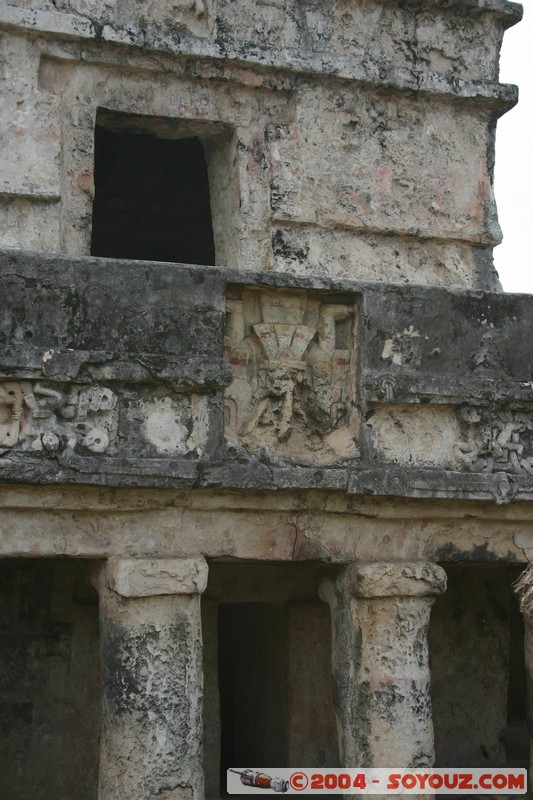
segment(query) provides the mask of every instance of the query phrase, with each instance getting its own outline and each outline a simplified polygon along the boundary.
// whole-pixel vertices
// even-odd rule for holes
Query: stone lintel
[[[174,558],[152,559],[118,558],[109,560],[105,567],[105,583],[109,589],[124,597],[133,598],[163,595],[201,594],[207,586],[208,568],[205,558]]]
[[[424,561],[409,562],[375,562],[359,563],[351,565],[347,568],[341,580],[346,587],[353,595],[363,598],[400,596],[417,597],[438,595],[446,591],[446,572],[435,563]]]

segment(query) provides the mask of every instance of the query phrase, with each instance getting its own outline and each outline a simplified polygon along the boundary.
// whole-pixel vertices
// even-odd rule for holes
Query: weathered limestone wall
[[[333,704],[333,690],[331,670],[331,628],[329,611],[326,605],[315,598],[309,601],[291,603],[288,610],[288,708],[287,764],[310,764],[326,767],[339,765],[338,743]]]
[[[10,253],[0,254],[2,364],[0,370],[0,476],[8,481],[99,483],[176,488],[333,489],[362,494],[492,500],[500,503],[533,498],[533,430],[532,355],[528,344],[533,334],[533,298],[492,292],[450,291],[437,287],[365,285],[346,281],[145,262]]]
[[[167,136],[197,136],[204,142],[209,168],[217,263],[224,266],[389,281],[490,288],[496,285],[489,253],[500,237],[492,191],[492,158],[496,117],[516,101],[512,88],[497,85],[498,52],[504,29],[519,18],[519,6],[503,2],[463,4],[375,2],[283,2],[238,4],[226,2],[151,3],[140,11],[137,3],[43,3],[1,4],[4,117],[9,134],[2,149],[1,246],[86,256],[90,251],[95,119],[97,108],[167,119]]]
[[[100,676],[98,610],[98,599],[88,580],[86,562],[61,560],[17,560],[2,561],[0,565],[0,762],[2,793],[15,800],[33,797],[37,800],[68,800],[73,797],[89,800],[96,798],[98,778],[98,744],[100,728]]]
[[[27,0],[0,4],[0,117],[4,126],[0,159],[0,396],[1,556],[90,558],[99,598],[102,702],[91,679],[84,689],[94,700],[77,756],[54,774],[54,800],[72,797],[73,769],[87,777],[80,800],[201,800],[218,794],[218,770],[238,756],[260,763],[430,766],[435,755],[445,763],[503,761],[509,656],[506,568],[494,582],[483,565],[494,560],[513,567],[533,561],[533,486],[532,301],[500,293],[490,254],[500,236],[491,184],[496,119],[516,102],[516,89],[498,84],[498,54],[504,30],[520,18],[520,6],[500,0],[180,0],[172,4],[159,0]],[[207,164],[216,266],[209,267],[91,257],[96,123],[116,132],[201,141]],[[44,707],[56,696],[56,630],[38,604],[68,618],[69,629],[59,631],[86,675],[96,658],[95,607],[84,617],[70,598],[71,573],[61,565],[51,588],[33,594],[31,641],[44,639],[52,676],[44,692]],[[7,738],[9,749],[28,756],[29,710],[44,680],[26,656],[28,692],[9,698],[26,721]],[[71,751],[64,738],[83,713],[75,702],[73,714],[40,712],[62,759]],[[447,585],[441,562],[449,566],[450,594],[438,600],[428,641],[431,606]],[[94,751],[100,710],[103,718],[97,791]],[[484,684],[479,663],[472,670],[473,648],[494,673]],[[461,577],[465,562],[477,569],[467,588]],[[450,699],[458,695],[463,713],[450,717]],[[20,626],[7,629],[10,644],[20,645]],[[435,738],[430,695],[431,670],[434,674]],[[14,756],[7,775],[21,771],[22,758]],[[240,659],[241,628],[249,638]]]

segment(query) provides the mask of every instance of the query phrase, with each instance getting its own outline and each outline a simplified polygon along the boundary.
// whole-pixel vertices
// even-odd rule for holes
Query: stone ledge
[[[153,381],[167,383],[189,389],[195,388],[212,389],[227,385],[231,382],[231,372],[226,362],[221,359],[209,359],[200,357],[162,358],[160,353],[140,353],[119,359],[113,351],[64,348],[53,348],[43,353],[42,348],[33,348],[26,345],[21,346],[13,345],[2,356],[0,366],[0,377],[8,377],[14,369],[28,378],[41,374],[53,381],[74,381],[83,369],[95,380],[139,382]]]
[[[97,32],[94,23],[87,18],[66,13],[20,8],[10,4],[0,3],[0,25],[4,26],[27,29],[33,29],[39,32],[50,33],[71,38],[80,38],[89,39],[96,38]]]
[[[464,11],[468,11],[493,14],[508,19],[508,26],[513,25],[520,21],[523,15],[523,8],[521,4],[507,0],[407,0],[405,5],[411,5],[417,7],[435,8],[440,10],[444,10],[454,8]],[[383,0],[384,3],[393,3],[397,0]]]
[[[0,199],[5,200],[10,200],[15,201],[20,199],[41,202],[55,203],[60,201],[61,197],[60,190],[46,188],[35,186],[28,186],[13,187],[5,183],[0,186]]]
[[[218,489],[272,492],[276,491],[323,490],[346,492],[350,496],[397,497],[462,501],[490,501],[499,505],[522,501],[533,502],[533,482],[530,475],[498,471],[493,473],[452,472],[434,468],[400,468],[382,463],[369,469],[367,461],[344,469],[307,467],[270,467],[255,459],[246,464],[235,464],[228,460],[215,466],[196,460],[163,459],[140,457],[130,459],[95,456],[79,456],[72,454],[60,454],[55,458],[23,452],[8,453],[4,451],[0,459],[0,481],[8,484],[73,485],[100,486],[129,488],[136,487],[160,489]]]

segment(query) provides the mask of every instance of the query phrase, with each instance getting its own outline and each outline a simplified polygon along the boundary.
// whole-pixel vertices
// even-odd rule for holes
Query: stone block
[[[106,566],[105,579],[108,587],[118,594],[124,597],[148,597],[156,595],[195,594],[201,594],[207,586],[208,569],[205,560],[201,558],[191,559],[166,559],[111,559]]]
[[[20,36],[4,36],[0,38],[0,61],[3,65],[2,88],[2,101],[0,116],[3,132],[0,153],[0,195],[25,198],[37,205],[43,201],[59,201],[60,193],[61,128],[59,110],[59,98],[39,92],[38,79],[40,50],[34,40]]]
[[[421,597],[440,594],[446,590],[446,574],[442,568],[429,562],[400,562],[394,563],[378,562],[355,565],[349,569],[346,576],[352,591],[357,597]]]

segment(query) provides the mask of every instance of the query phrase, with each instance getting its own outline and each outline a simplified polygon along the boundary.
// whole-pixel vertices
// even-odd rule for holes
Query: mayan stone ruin
[[[528,707],[533,708],[533,329],[533,296],[505,294],[493,269],[492,249],[501,239],[492,187],[496,120],[517,102],[517,88],[497,81],[503,32],[521,19],[521,5],[500,0],[12,0],[0,3],[1,90],[0,205],[0,787],[8,800],[203,800],[224,797],[228,767],[529,767]]]

